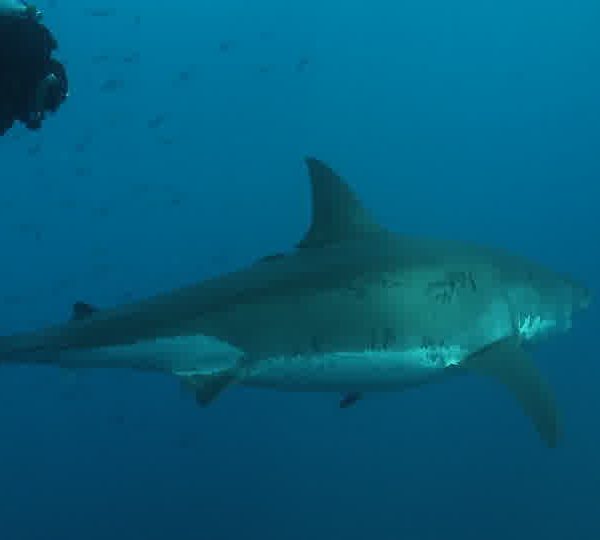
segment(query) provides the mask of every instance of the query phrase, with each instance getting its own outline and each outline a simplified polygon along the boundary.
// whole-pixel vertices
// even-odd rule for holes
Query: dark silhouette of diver
[[[15,121],[21,121],[28,129],[35,130],[40,128],[47,112],[56,112],[68,95],[68,81],[65,67],[51,56],[58,45],[53,35],[41,22],[41,12],[31,5],[21,0],[0,0],[0,135],[5,134],[13,125]]]

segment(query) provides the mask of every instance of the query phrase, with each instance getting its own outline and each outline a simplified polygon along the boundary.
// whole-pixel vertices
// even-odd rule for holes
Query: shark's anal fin
[[[343,395],[340,401],[339,406],[341,408],[348,408],[354,405],[362,399],[363,395],[359,392],[350,392],[344,395]]]
[[[539,434],[549,447],[553,447],[557,445],[560,434],[559,420],[554,397],[550,389],[530,357],[520,346],[516,338],[511,337],[494,344],[466,360],[464,367],[472,372],[491,377],[503,383],[517,400],[523,410],[532,420]]]
[[[277,260],[280,260],[286,257],[286,253],[274,253],[276,254],[272,254],[265,256],[261,257],[257,262],[259,263],[264,262],[269,262]]]
[[[209,405],[229,386],[238,379],[237,369],[228,369],[211,374],[201,375],[189,375],[184,378],[184,383],[191,388],[194,393],[196,401],[199,405],[204,407]]]
[[[312,205],[312,222],[303,239],[297,244],[297,248],[318,248],[339,243],[367,233],[384,232],[384,228],[374,221],[346,182],[324,163],[314,158],[308,157],[306,161],[311,183]]]
[[[72,313],[72,320],[82,320],[86,318],[91,316],[99,310],[90,304],[80,301],[73,304]]]

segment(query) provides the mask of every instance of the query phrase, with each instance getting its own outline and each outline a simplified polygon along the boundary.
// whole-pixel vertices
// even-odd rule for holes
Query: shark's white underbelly
[[[425,346],[402,350],[370,350],[321,354],[282,356],[267,358],[250,370],[242,382],[247,385],[279,388],[287,390],[341,391],[394,390],[417,385],[442,376],[447,368],[460,365],[463,360],[476,350],[455,346]],[[517,330],[522,340],[530,340],[556,326],[555,321],[538,317],[525,316],[517,321]],[[511,328],[504,319],[492,317],[488,324],[489,344],[510,335]]]
[[[83,350],[72,349],[59,352],[60,364],[67,367],[130,368],[168,372],[182,377],[202,375],[213,375],[236,366],[241,366],[239,382],[247,385],[277,388],[285,390],[340,391],[358,391],[393,390],[417,385],[441,376],[446,368],[458,365],[474,350],[456,345],[415,347],[396,350],[370,349],[359,351],[347,351],[273,356],[246,363],[244,352],[228,343],[213,337],[202,335],[193,335],[150,340],[128,345],[114,346]],[[537,318],[526,317],[518,320],[517,328],[522,338],[527,340],[546,330],[551,322]],[[497,328],[488,321],[490,342],[503,338],[508,330],[502,318],[492,317],[493,321],[504,323]]]
[[[249,371],[242,382],[248,385],[278,388],[286,390],[341,391],[393,390],[416,385],[441,376],[447,367],[459,364],[467,354],[458,347],[425,347],[402,351],[367,350],[363,351],[274,357],[262,361]]]
[[[438,347],[429,346],[405,350],[368,350],[320,354],[284,355],[262,359],[240,369],[240,384],[278,388],[286,390],[344,391],[353,390],[390,390],[416,385],[441,375],[446,367],[459,364],[466,355],[465,351],[456,346]],[[169,372],[182,377],[217,374],[236,365],[244,365],[243,352],[227,343],[211,337],[199,335],[157,339],[129,345],[105,347],[89,350],[68,350],[60,352],[60,364],[66,367],[130,368]]]
[[[204,335],[172,337],[144,341],[128,345],[113,346],[82,350],[72,349],[60,352],[60,365],[67,367],[129,368],[172,373],[179,375],[212,373],[235,365],[243,355],[242,351],[223,341]]]

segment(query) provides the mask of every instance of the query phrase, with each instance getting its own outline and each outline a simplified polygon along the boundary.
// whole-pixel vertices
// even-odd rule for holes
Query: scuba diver
[[[0,135],[5,134],[13,125],[15,121],[21,121],[28,129],[35,130],[40,128],[47,112],[56,112],[68,95],[68,81],[66,71],[63,65],[52,57],[52,53],[57,47],[57,43],[52,34],[41,22],[41,13],[38,9],[22,0],[0,0]]]

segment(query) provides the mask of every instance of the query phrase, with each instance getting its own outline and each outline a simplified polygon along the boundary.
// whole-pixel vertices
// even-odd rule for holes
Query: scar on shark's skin
[[[317,354],[321,353],[323,349],[321,341],[317,336],[312,336],[311,338],[310,349],[312,353]]]
[[[386,349],[392,348],[396,341],[396,334],[393,328],[385,328],[383,332],[383,348]]]
[[[473,292],[477,291],[476,281],[472,272],[449,272],[445,279],[428,283],[426,290],[428,295],[433,295],[436,301],[446,304],[451,303],[461,290],[467,289]]]
[[[370,333],[370,341],[369,346],[370,350],[377,351],[385,351],[389,350],[393,347],[396,342],[397,338],[395,331],[391,328],[381,328],[377,329],[372,329]]]
[[[367,295],[367,289],[364,285],[356,283],[357,284],[352,284],[347,287],[347,291],[354,295],[358,300],[362,301],[366,299]]]
[[[383,289],[390,291],[397,288],[401,288],[405,287],[404,282],[390,274],[390,276],[384,275],[379,278],[359,278],[354,280],[346,286],[346,289],[355,295],[358,299],[363,300],[367,298],[368,294],[368,290],[374,286],[378,286]]]
[[[380,282],[382,288],[387,289],[392,289],[401,288],[405,287],[405,284],[400,280],[392,278],[389,278],[383,277]]]

